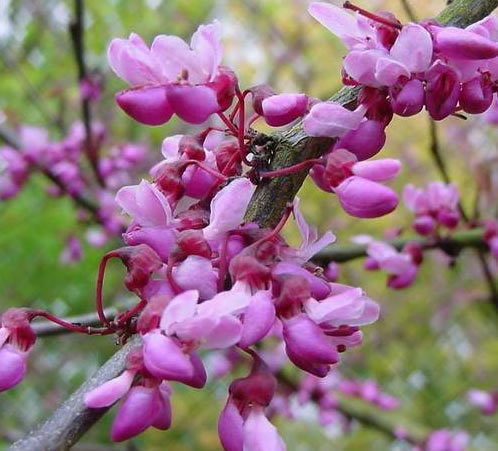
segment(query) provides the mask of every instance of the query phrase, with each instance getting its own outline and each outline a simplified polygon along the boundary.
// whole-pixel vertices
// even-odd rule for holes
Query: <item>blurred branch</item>
[[[78,206],[92,214],[98,223],[100,219],[98,216],[98,206],[81,194],[73,193],[68,192],[64,183],[54,174],[49,170],[35,163],[30,164],[42,173],[63,192],[68,194]],[[11,131],[1,124],[0,125],[0,140],[4,142],[11,147],[20,151],[22,148],[22,144],[19,138]]]
[[[416,445],[424,441],[431,431],[427,428],[417,424],[410,423],[399,417],[399,415],[393,412],[385,412],[378,408],[366,402],[359,399],[353,399],[335,391],[334,396],[337,406],[334,408],[349,419],[355,420],[365,426],[378,430],[393,439],[401,439]],[[288,389],[294,392],[298,391],[298,384],[291,377],[280,371],[276,376],[278,381],[279,387]],[[312,393],[311,399],[315,401],[319,400]]]
[[[42,337],[59,335],[73,332],[60,326],[52,322],[45,320],[34,322],[31,325],[37,337]],[[77,325],[83,326],[94,327],[102,325],[97,314],[93,312],[85,314],[63,318],[64,321]],[[104,310],[105,315],[109,321],[112,321],[118,313],[117,309],[113,308],[109,308]]]
[[[84,4],[83,0],[75,0],[75,14],[74,21],[69,25],[69,29],[78,70],[79,93],[81,101],[82,118],[85,131],[85,138],[86,154],[99,184],[104,188],[105,185],[104,181],[100,174],[99,167],[98,148],[94,143],[92,137],[92,126],[90,100],[82,95],[81,88],[81,83],[87,79],[88,75],[85,62],[84,31]]]
[[[71,448],[89,428],[107,412],[108,408],[90,409],[85,406],[83,399],[85,394],[109,380],[118,376],[124,370],[128,353],[132,348],[140,344],[140,338],[137,336],[132,339],[118,351],[90,378],[75,392],[51,415],[49,419],[9,447],[8,451],[65,451]]]
[[[87,409],[84,404],[83,397],[85,393],[120,374],[125,368],[126,356],[128,352],[140,339],[135,337],[119,351],[52,414],[47,421],[10,448],[11,451],[37,451],[68,450],[108,409]],[[308,171],[303,171],[295,175],[274,178],[258,187],[248,209],[246,219],[256,221],[263,227],[277,224],[288,202],[292,200],[302,184]],[[276,135],[277,152],[270,169],[278,169],[324,153],[334,140],[328,139],[314,139],[305,135],[300,124],[290,130]],[[498,0],[455,0],[438,18],[439,22],[460,26],[466,26],[486,16],[498,6]],[[333,99],[345,106],[354,107],[359,90],[355,88],[343,88]]]
[[[400,0],[403,8],[405,12],[410,20],[410,21],[415,22],[418,20],[414,11],[410,4],[409,0]]]
[[[394,239],[396,240],[386,241],[400,251],[407,243],[414,243],[419,245],[423,250],[440,249],[452,256],[457,255],[463,249],[468,247],[476,249],[486,250],[489,248],[483,238],[483,228],[478,228],[454,233],[451,237],[435,239],[436,238],[425,238],[415,237]],[[367,245],[359,244],[350,244],[346,245],[333,245],[317,254],[313,259],[315,262],[324,263],[328,263],[332,261],[340,263],[367,256]]]
[[[451,179],[444,159],[440,151],[439,141],[436,124],[431,118],[430,121],[430,136],[431,140],[430,149],[432,157],[445,183],[451,183]],[[498,309],[498,287],[497,287],[492,273],[486,258],[486,256],[482,249],[477,249],[476,252],[484,279],[488,287],[489,295],[489,299],[496,309]],[[465,223],[469,224],[470,220],[460,200],[458,206],[461,215]]]

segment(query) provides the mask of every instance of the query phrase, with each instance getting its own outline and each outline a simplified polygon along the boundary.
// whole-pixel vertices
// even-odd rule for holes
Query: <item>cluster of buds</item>
[[[441,182],[430,182],[425,189],[420,189],[416,188],[412,185],[406,185],[403,191],[403,199],[407,208],[415,214],[415,219],[413,225],[414,230],[420,235],[427,236],[437,234],[440,227],[443,227],[451,231],[456,228],[460,220],[459,201],[459,195],[456,187],[452,184],[447,185]]]

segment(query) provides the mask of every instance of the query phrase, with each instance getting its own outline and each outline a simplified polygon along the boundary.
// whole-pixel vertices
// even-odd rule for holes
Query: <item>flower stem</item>
[[[372,13],[366,10],[355,5],[348,1],[344,1],[343,8],[358,12],[362,15],[370,19],[383,24],[387,26],[392,27],[397,29],[401,29],[402,25],[398,23],[389,20],[383,17]]]
[[[317,164],[324,164],[324,160],[321,158],[316,159],[309,159],[291,166],[271,171],[268,171],[260,173],[260,178],[266,178],[282,176],[292,174],[298,172],[307,167]]]

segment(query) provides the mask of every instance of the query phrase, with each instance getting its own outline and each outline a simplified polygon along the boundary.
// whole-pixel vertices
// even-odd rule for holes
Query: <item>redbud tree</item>
[[[343,398],[357,400],[376,412],[396,410],[402,402],[373,379],[348,377],[348,361],[366,341],[365,330],[391,318],[367,292],[363,280],[380,276],[385,288],[398,292],[415,285],[432,249],[439,251],[439,266],[454,265],[464,248],[473,248],[491,305],[498,310],[494,260],[498,258],[498,222],[493,212],[480,210],[482,189],[478,190],[474,211],[469,212],[462,202],[467,187],[453,183],[440,150],[435,122],[468,120],[476,128],[496,123],[498,80],[498,17],[492,13],[498,2],[454,0],[438,17],[418,21],[409,5],[403,1],[410,21],[400,21],[392,12],[372,11],[346,1],[342,6],[316,1],[300,6],[314,27],[325,27],[344,47],[340,76],[342,87],[329,99],[317,97],[304,90],[277,91],[270,79],[258,84],[245,84],[236,66],[226,59],[223,21],[214,19],[198,26],[187,40],[164,31],[147,42],[131,28],[107,44],[108,76],[122,80],[113,108],[122,110],[130,127],[145,129],[181,122],[182,133],[163,133],[160,152],[136,141],[121,142],[92,114],[104,91],[104,76],[88,69],[84,47],[85,15],[83,0],[76,0],[70,34],[77,67],[81,119],[55,141],[46,129],[28,124],[2,129],[0,192],[1,201],[15,202],[35,173],[48,179],[47,195],[70,201],[83,232],[68,234],[60,260],[64,266],[81,260],[84,247],[81,238],[102,252],[96,272],[94,314],[71,319],[34,305],[2,308],[0,331],[0,393],[15,390],[29,372],[38,337],[53,332],[112,337],[121,349],[36,429],[13,444],[11,449],[69,449],[111,407],[110,440],[121,443],[154,429],[164,431],[175,428],[174,392],[205,389],[209,379],[225,377],[229,381],[220,402],[216,433],[224,451],[280,451],[294,448],[285,442],[274,421],[295,421],[300,406],[311,404],[322,427],[336,425],[345,433],[355,419],[373,425],[412,450],[467,450],[475,440],[467,431],[435,426],[423,430],[356,411]],[[440,176],[421,186],[407,174],[405,187],[395,189],[396,178],[410,162],[382,155],[393,122],[422,114],[431,120],[431,153]],[[348,245],[337,241],[340,230],[319,232],[303,212],[306,202],[297,195],[304,181],[327,194],[327,202],[340,207],[335,211],[359,224]],[[497,387],[469,387],[465,402],[475,410],[490,416],[498,409]],[[120,283],[129,293],[130,303],[110,310],[106,274],[115,261],[122,264]],[[391,222],[385,233],[374,236],[362,225],[405,208],[404,223]],[[362,276],[352,284],[344,283],[341,263],[362,257]],[[291,226],[298,232],[297,245],[282,231]],[[492,197],[496,175],[489,170],[488,194]]]

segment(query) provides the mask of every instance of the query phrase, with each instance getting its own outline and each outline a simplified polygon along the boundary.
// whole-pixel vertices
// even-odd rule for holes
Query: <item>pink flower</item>
[[[493,415],[497,411],[498,407],[498,393],[490,393],[485,391],[474,389],[472,389],[467,392],[467,398],[470,403],[481,410],[482,413],[486,415]]]
[[[117,412],[111,428],[111,439],[114,441],[122,441],[127,440],[141,433],[151,426],[164,430],[168,428],[171,422],[171,410],[169,402],[169,394],[167,390],[155,387],[135,386],[130,390]]]
[[[24,378],[26,371],[26,361],[28,353],[27,353],[8,343],[0,347],[0,392],[10,389],[17,385]]]
[[[379,152],[385,144],[386,139],[385,128],[385,124],[379,121],[364,119],[359,125],[357,129],[348,131],[343,137],[338,140],[334,147],[336,149],[345,149],[354,154],[358,160],[365,160],[370,158]]]
[[[262,102],[262,110],[265,121],[268,125],[276,127],[286,125],[305,114],[308,108],[308,97],[304,94],[293,94],[287,93],[266,97]]]
[[[218,192],[211,202],[210,216],[209,225],[203,229],[204,237],[208,240],[214,240],[223,237],[226,233],[239,227],[243,220],[248,205],[254,191],[255,187],[247,178],[240,178],[233,181]]]
[[[118,93],[117,102],[125,112],[138,121],[150,125],[159,125],[169,120],[174,113],[187,122],[196,124],[204,122],[209,116],[230,106],[234,93],[235,77],[232,72],[220,65],[222,54],[219,24],[216,22],[208,25],[201,25],[192,37],[190,46],[176,36],[159,35],[155,38],[150,49],[138,35],[132,33],[128,39],[113,39],[108,50],[108,57],[111,67],[118,76],[132,85],[131,89]]]
[[[431,117],[435,120],[441,120],[455,112],[460,94],[461,84],[457,72],[451,67],[447,65],[438,59],[428,70],[425,75],[427,83],[426,88],[426,96],[425,100],[427,109]]]
[[[398,203],[398,197],[394,191],[387,187],[367,179],[357,176],[353,176],[346,179],[334,189],[344,210],[352,216],[362,218],[373,218],[383,216],[392,212],[396,207]]]
[[[303,125],[304,130],[309,136],[322,137],[340,137],[344,135],[350,130],[354,130],[358,128],[363,118],[365,111],[363,106],[358,107],[355,111],[351,111],[334,102],[321,102],[312,107],[308,115],[304,118]]]
[[[109,406],[113,404],[122,397],[129,391],[134,379],[136,371],[125,370],[121,375],[108,381],[94,389],[86,393],[84,397],[84,401],[87,406],[91,408],[100,408]]]
[[[120,189],[116,195],[116,201],[120,207],[134,219],[139,224],[145,227],[166,226],[172,223],[172,213],[171,208],[167,200],[154,184],[143,180],[139,185],[127,186]]]

